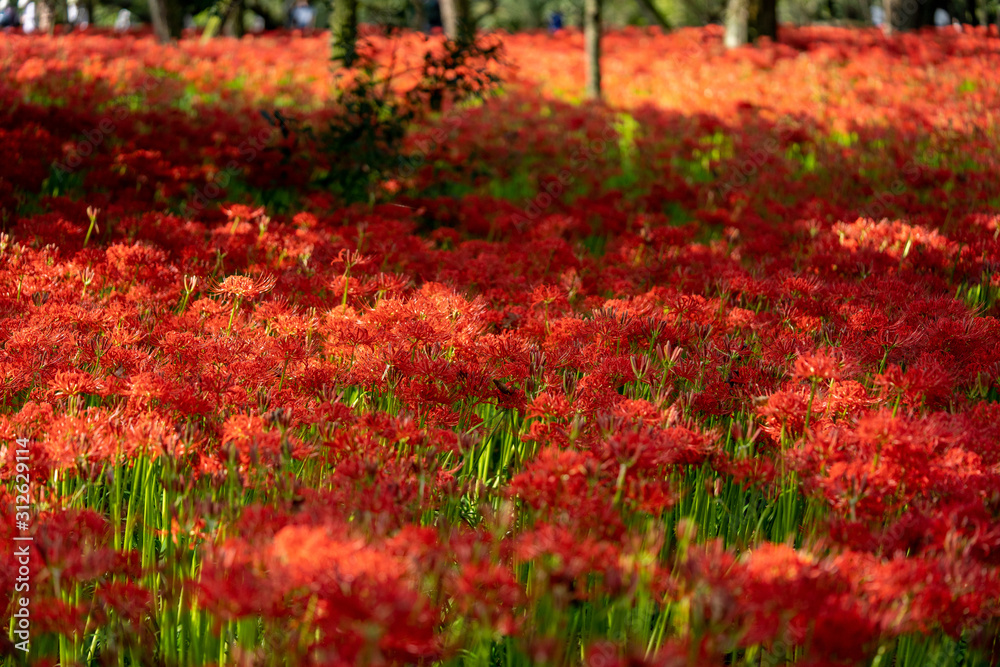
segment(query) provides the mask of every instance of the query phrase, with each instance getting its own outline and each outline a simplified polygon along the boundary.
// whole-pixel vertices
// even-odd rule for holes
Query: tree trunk
[[[909,22],[900,27],[909,30],[915,30],[925,26],[935,26],[935,10],[940,6],[938,2],[932,1],[920,5],[920,8]]]
[[[593,100],[599,100],[602,96],[601,75],[601,38],[602,20],[601,16],[602,0],[584,0],[584,32],[586,63],[586,97]]]
[[[749,0],[728,0],[726,13],[724,41],[725,47],[730,49],[739,47],[747,44],[748,40],[749,12]]]
[[[757,3],[757,13],[755,19],[756,34],[755,38],[766,36],[775,41],[777,40],[778,34],[777,16],[776,9],[777,0],[759,0]]]
[[[887,34],[897,31],[902,32],[916,30],[924,26],[934,25],[934,14],[936,9],[943,7],[947,8],[942,0],[884,0]]]
[[[411,25],[411,29],[418,31],[425,31],[429,30],[429,24],[427,14],[425,7],[424,0],[411,0],[411,6],[413,11]]]
[[[639,6],[647,20],[652,24],[658,26],[664,30],[670,30],[671,26],[665,15],[659,10],[651,0],[637,0]]]
[[[333,0],[331,18],[332,61],[346,68],[353,66],[357,59],[357,28],[358,0]]]
[[[183,19],[182,10],[177,0],[149,0],[149,7],[153,29],[158,41],[162,43],[167,43],[180,38],[183,26]]]
[[[441,0],[440,5],[445,34],[451,40],[464,44],[469,44],[474,40],[475,27],[472,20],[470,6],[470,0]]]
[[[223,19],[223,23],[222,32],[225,36],[239,38],[244,37],[244,23],[243,18],[245,6],[244,5],[244,0],[230,0],[226,15]]]
[[[441,0],[440,7],[445,34],[450,39],[456,39],[458,30],[458,16],[457,18],[458,9],[456,6],[456,0]]]
[[[50,35],[54,33],[55,21],[55,0],[38,0],[36,3],[36,23],[38,32],[45,33]]]

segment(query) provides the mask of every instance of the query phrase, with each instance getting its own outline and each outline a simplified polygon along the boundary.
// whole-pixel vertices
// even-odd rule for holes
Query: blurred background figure
[[[443,22],[439,0],[425,0],[424,10],[426,19],[425,32],[429,32],[437,28],[443,28]]]
[[[563,17],[562,13],[558,9],[550,14],[549,29],[551,33],[555,33],[563,28]]]
[[[13,28],[19,26],[19,19],[17,9],[16,0],[6,0],[0,4],[0,29]]]
[[[67,20],[75,29],[84,30],[89,26],[89,16],[86,6],[80,6],[76,0],[69,0],[67,7]]]
[[[308,0],[297,0],[291,11],[291,25],[292,29],[304,30],[312,27],[315,20],[315,11],[309,4]]]
[[[942,28],[951,25],[951,19],[948,13],[944,8],[939,7],[935,10],[933,18],[934,24],[937,28]]]
[[[126,32],[130,30],[131,26],[131,13],[128,9],[122,8],[117,14],[114,25],[114,30],[117,32]]]
[[[870,9],[870,13],[872,24],[876,27],[882,27],[885,22],[885,11],[880,5],[872,5]]]
[[[25,33],[31,33],[35,31],[37,27],[36,5],[34,1],[30,1],[24,8],[21,19],[21,24],[22,28]]]

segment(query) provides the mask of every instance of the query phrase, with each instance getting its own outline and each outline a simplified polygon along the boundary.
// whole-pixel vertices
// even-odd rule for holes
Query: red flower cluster
[[[787,28],[781,44],[725,53],[717,27],[671,33],[631,29],[607,35],[607,89],[616,107],[571,104],[582,77],[581,34],[505,36],[513,69],[503,97],[446,114],[407,138],[410,159],[384,188],[392,200],[345,208],[311,183],[337,156],[289,151],[258,107],[292,107],[304,120],[329,120],[326,39],[277,37],[159,47],[147,36],[74,35],[52,40],[3,35],[0,97],[0,223],[0,478],[17,490],[15,438],[31,442],[31,572],[22,576],[12,552],[14,493],[0,503],[0,606],[12,610],[19,576],[31,578],[32,659],[41,664],[433,664],[745,665],[990,664],[1000,633],[1000,264],[998,172],[996,41],[982,30],[884,37],[878,31]],[[420,36],[403,34],[397,42],[370,36],[374,57],[419,72]]]

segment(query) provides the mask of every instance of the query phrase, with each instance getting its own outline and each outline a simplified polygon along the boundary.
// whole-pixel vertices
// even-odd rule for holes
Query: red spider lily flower
[[[580,536],[570,529],[542,523],[518,538],[515,553],[519,559],[536,561],[535,573],[541,580],[540,591],[550,592],[564,601],[573,600],[584,600],[603,594],[617,595],[628,586],[621,562],[621,547],[619,543]],[[589,585],[588,575],[603,575],[599,585]]]
[[[396,555],[382,543],[367,541],[339,522],[321,526],[288,525],[277,529],[272,539],[233,540],[207,559],[199,593],[203,604],[229,617],[261,612],[266,618],[281,618],[289,613],[304,614],[311,596],[314,612],[309,618],[310,627],[320,631],[308,647],[315,660],[325,664],[336,658],[354,665],[365,655],[381,655],[389,661],[416,661],[437,657],[442,650],[435,629],[440,620],[440,612],[418,589],[417,571],[404,555]]]
[[[593,642],[587,647],[582,665],[586,667],[687,667],[694,664],[704,667],[718,667],[725,664],[721,655],[712,655],[710,638],[706,638],[699,647],[692,647],[686,639],[671,639],[663,643],[655,653],[649,653],[643,646],[621,646],[617,643],[608,641]]]
[[[152,609],[152,596],[149,591],[131,582],[112,582],[102,584],[96,591],[95,596],[100,602],[104,608],[112,610],[122,619],[137,629],[144,618]]]
[[[219,209],[225,214],[227,219],[231,221],[254,221],[265,216],[266,209],[262,207],[254,209],[248,206],[239,204],[233,204],[227,207],[223,206]]]
[[[59,371],[49,386],[49,394],[53,397],[73,397],[85,394],[99,394],[102,389],[101,384],[90,374],[77,371]]]
[[[826,411],[826,404],[823,396],[818,395],[811,402],[808,388],[775,392],[766,398],[766,403],[757,409],[759,414],[765,418],[765,432],[777,441],[783,429],[786,434],[801,433],[806,423],[806,417],[808,413],[810,425],[815,426],[817,417],[824,415]]]
[[[261,463],[274,463],[280,458],[282,447],[282,437],[278,430],[266,431],[264,419],[258,416],[234,415],[227,420],[223,426],[222,445],[232,447],[236,454],[241,466],[257,465]]]
[[[847,364],[829,351],[819,351],[814,353],[800,354],[794,364],[792,375],[793,379],[798,380],[823,381],[840,380],[845,376]]]
[[[458,611],[463,617],[483,624],[501,635],[508,636],[514,635],[521,630],[524,620],[520,612],[526,600],[522,587],[516,580],[510,570],[502,565],[485,562],[465,563],[459,572],[450,583],[449,587]]]
[[[276,278],[272,276],[262,276],[255,278],[242,275],[230,275],[212,289],[212,292],[240,300],[253,299],[272,290],[276,283]]]
[[[567,419],[572,416],[573,412],[572,404],[567,400],[565,396],[548,391],[544,391],[536,396],[527,406],[527,417],[535,419],[553,419],[560,420]]]

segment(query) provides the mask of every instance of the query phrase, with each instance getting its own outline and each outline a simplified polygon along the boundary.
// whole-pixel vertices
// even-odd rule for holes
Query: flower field
[[[982,31],[906,34],[888,40],[877,31],[787,27],[780,43],[725,52],[719,27],[669,33],[631,29],[605,36],[605,105],[581,103],[584,60],[580,33],[509,35],[503,89],[485,102],[444,109],[407,136],[405,156],[372,203],[346,206],[315,183],[344,157],[304,146],[269,122],[275,112],[318,124],[334,115],[327,38],[280,35],[159,47],[150,36],[89,33],[50,38],[0,34],[0,471],[0,604],[9,622],[0,638],[3,664],[70,665],[762,665],[928,667],[997,665],[1000,652],[1000,38]],[[371,38],[383,62],[418,59],[421,37]]]

